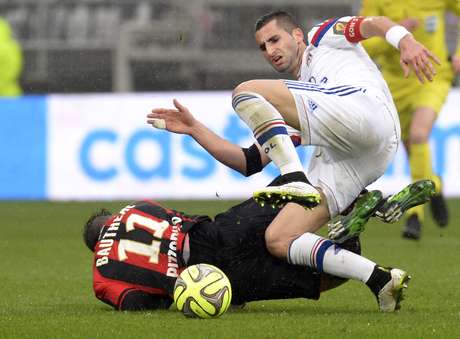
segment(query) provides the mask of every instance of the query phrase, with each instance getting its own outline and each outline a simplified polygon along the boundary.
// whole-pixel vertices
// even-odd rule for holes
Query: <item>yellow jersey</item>
[[[19,86],[19,79],[22,69],[22,50],[18,43],[12,38],[11,29],[9,25],[5,20],[0,18],[0,96],[14,96],[21,95],[22,92]]]

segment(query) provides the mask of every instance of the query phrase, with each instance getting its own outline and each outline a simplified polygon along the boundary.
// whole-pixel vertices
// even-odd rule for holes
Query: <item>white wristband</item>
[[[400,40],[408,34],[411,34],[407,29],[402,26],[398,25],[395,25],[388,30],[385,35],[386,40],[392,45],[396,48],[399,49],[399,44]]]

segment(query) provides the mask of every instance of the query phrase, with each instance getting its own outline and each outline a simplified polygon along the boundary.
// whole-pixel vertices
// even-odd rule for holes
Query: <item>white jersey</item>
[[[363,189],[382,175],[396,153],[400,137],[400,128],[397,113],[387,86],[379,71],[360,44],[351,41],[359,39],[359,35],[353,28],[360,19],[355,17],[345,17],[328,20],[308,32],[308,45],[304,53],[298,81],[288,80],[283,81],[294,97],[299,119],[301,144],[316,146],[306,175],[314,186],[321,188],[326,197],[331,218],[347,208]]]
[[[307,47],[304,53],[299,75],[297,80],[331,86],[348,85],[370,89],[371,88],[375,89],[384,93],[385,97],[392,101],[390,92],[380,72],[365,50],[360,43],[354,43],[347,40],[345,32],[348,22],[355,17],[348,16],[336,19],[329,19],[311,29],[308,33],[307,38]]]

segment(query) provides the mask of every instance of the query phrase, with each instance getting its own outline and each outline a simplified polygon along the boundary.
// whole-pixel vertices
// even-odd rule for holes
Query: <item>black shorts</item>
[[[320,275],[307,267],[290,265],[285,262],[272,256],[268,251],[265,245],[264,234],[266,229],[278,212],[270,207],[261,208],[251,199],[223,213],[217,215],[214,222],[203,222],[196,225],[190,230],[190,259],[188,264],[207,263],[217,266],[225,272],[231,281],[233,296],[232,303],[237,304],[258,300],[300,298],[318,299],[320,294]]]

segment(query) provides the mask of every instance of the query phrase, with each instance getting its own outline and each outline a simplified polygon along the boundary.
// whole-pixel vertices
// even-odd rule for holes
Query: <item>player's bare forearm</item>
[[[404,26],[409,31],[413,31],[419,25],[419,21],[413,18],[409,18],[405,19],[398,23],[393,22],[392,20],[387,17],[383,16],[370,16],[365,18],[362,22],[360,27],[361,33],[364,38],[369,38],[378,36],[384,38],[388,30],[392,27],[398,25]]]
[[[387,31],[392,27],[397,24],[385,16],[371,16],[365,18],[361,23],[360,27],[361,35],[365,38],[369,38],[378,36],[384,38]]]
[[[195,139],[201,146],[217,160],[223,164],[243,174],[246,174],[246,160],[241,147],[228,141],[228,140],[222,138],[201,123],[201,122],[197,122],[189,135]]]
[[[147,122],[156,128],[165,129],[170,132],[181,134],[186,134],[192,137],[196,141],[209,153],[217,160],[223,164],[245,175],[247,174],[246,161],[246,157],[241,147],[222,138],[215,133],[195,118],[189,110],[177,100],[174,99],[173,104],[176,108],[155,108],[147,116]],[[261,161],[263,166],[269,161],[268,157],[261,154]]]

